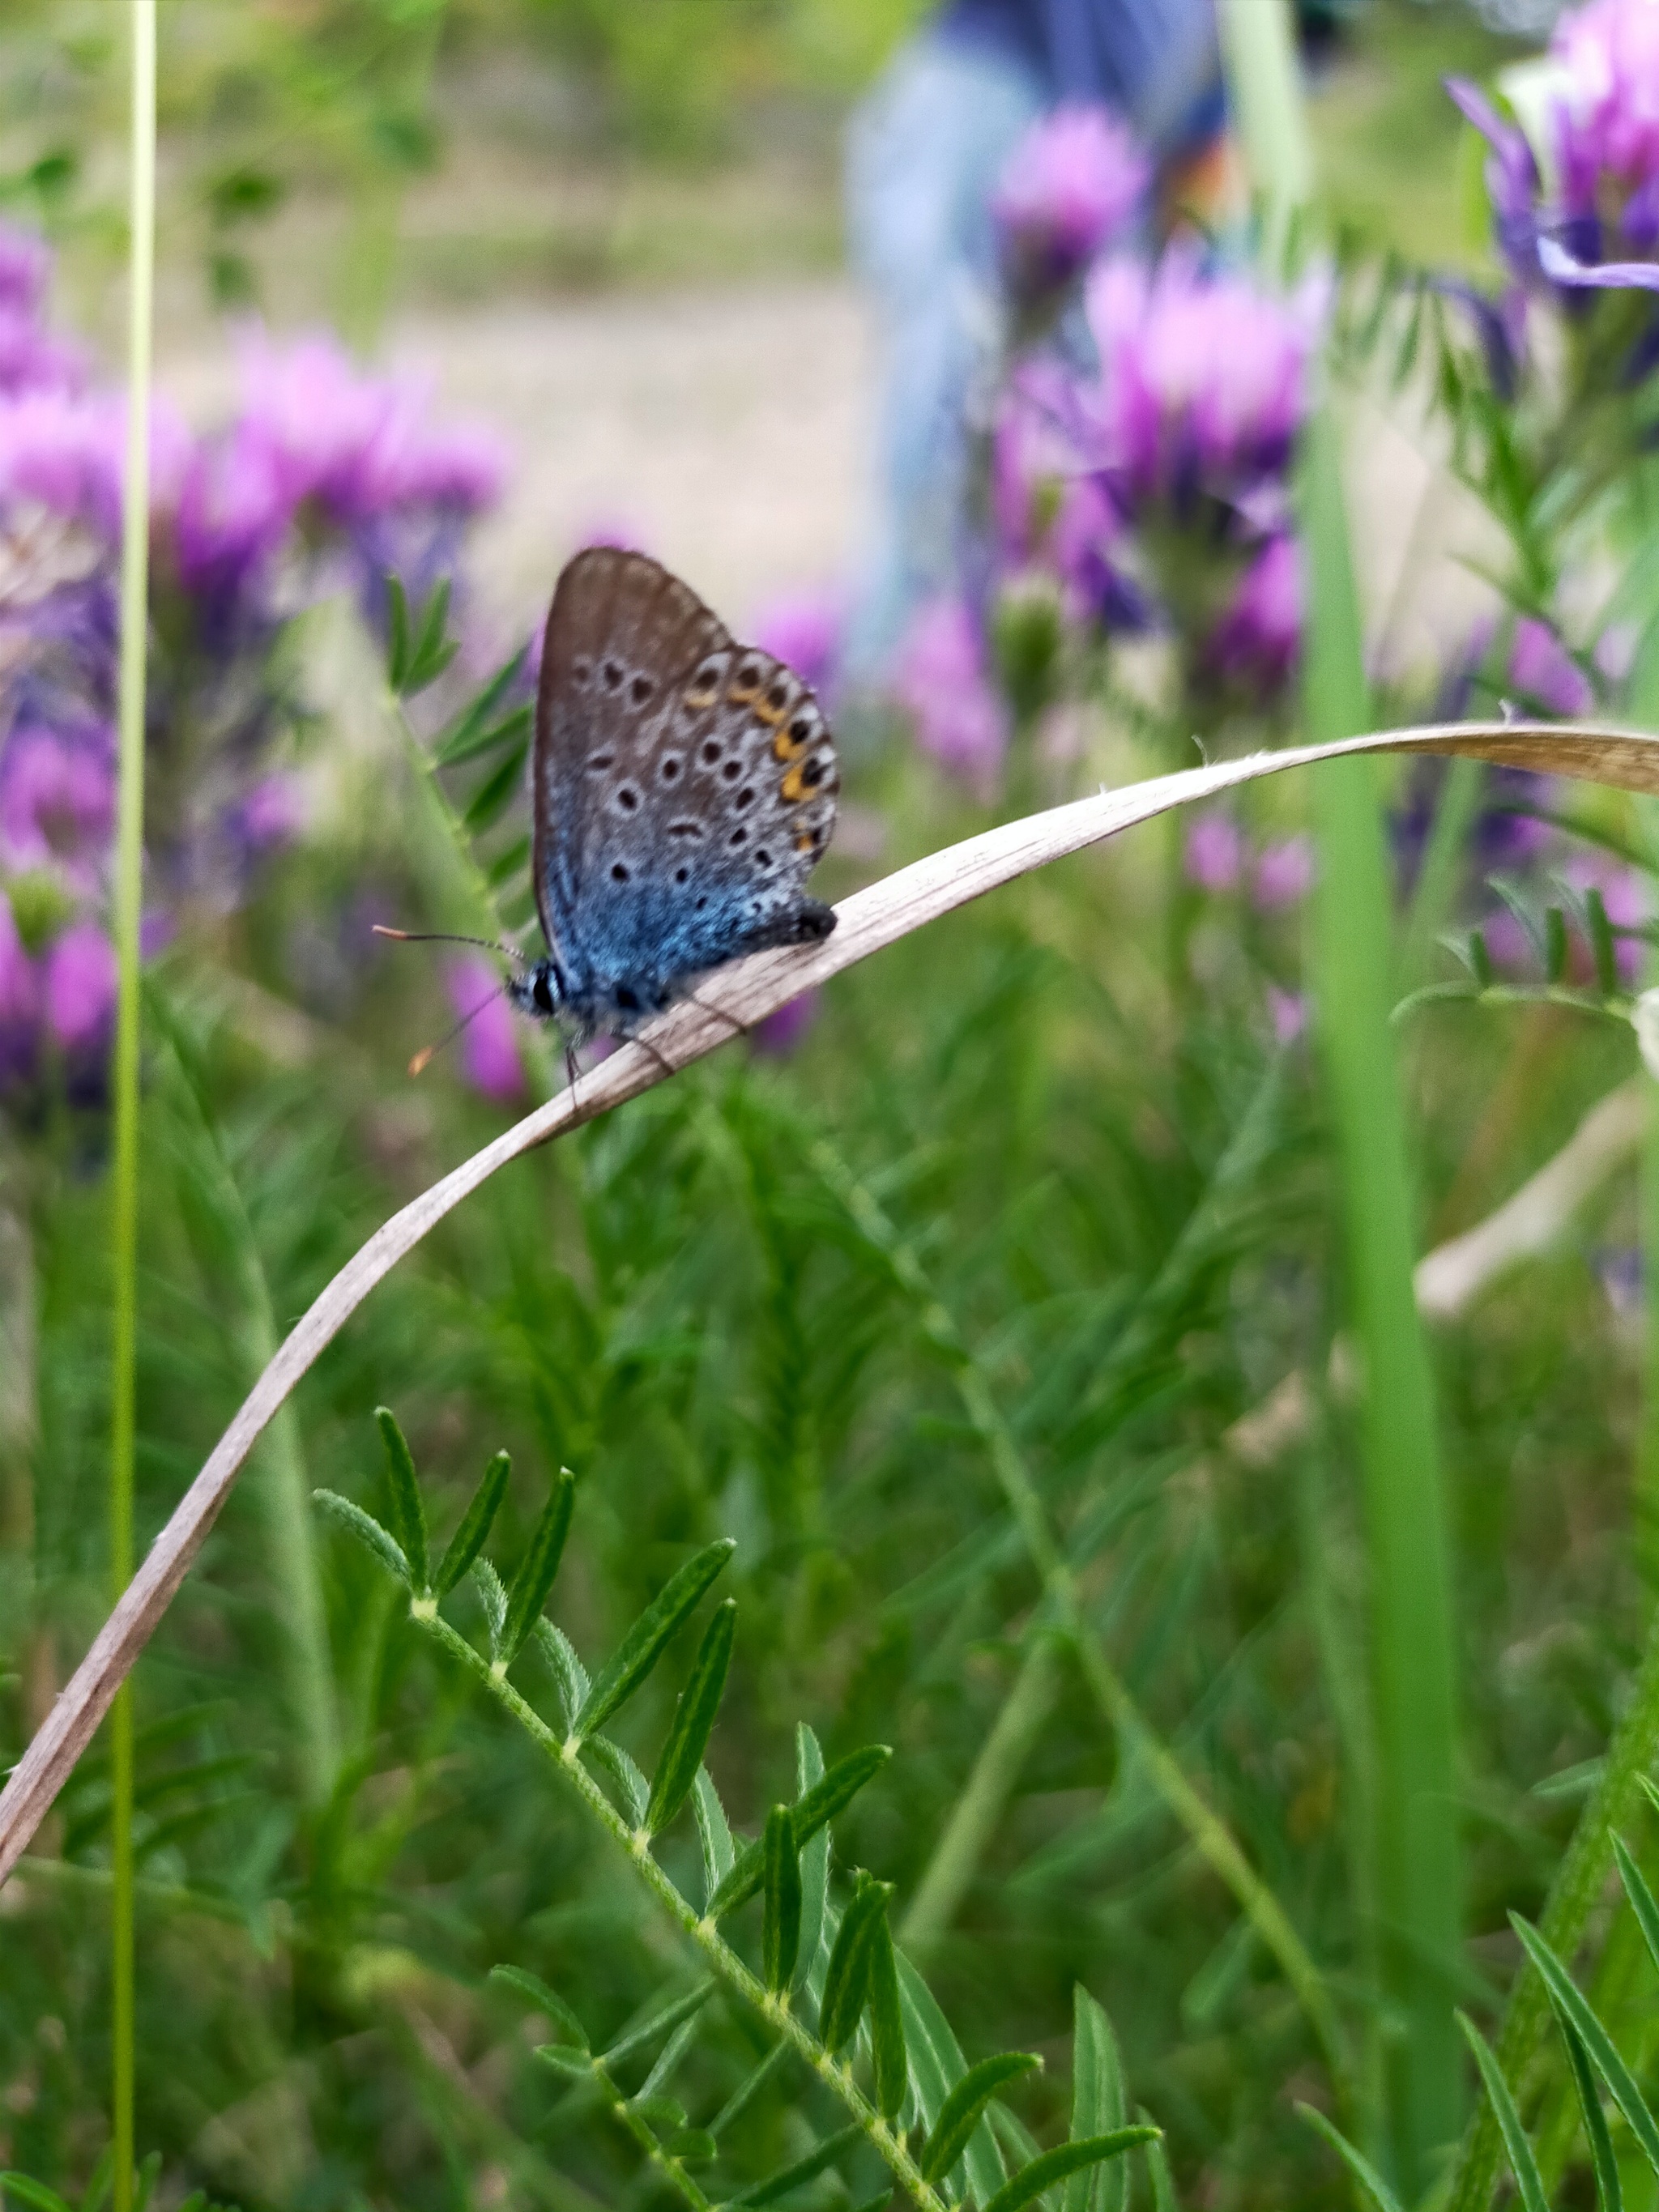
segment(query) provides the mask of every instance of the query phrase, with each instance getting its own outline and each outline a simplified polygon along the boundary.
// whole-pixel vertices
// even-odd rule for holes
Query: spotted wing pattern
[[[700,974],[746,952],[827,935],[834,915],[805,894],[805,882],[832,833],[839,777],[834,744],[813,694],[782,662],[736,641],[690,588],[646,556],[597,548],[577,556],[561,575],[549,617],[541,670],[535,755],[535,877],[544,928],[563,975],[568,1008],[580,1027],[622,1033],[683,993]]]

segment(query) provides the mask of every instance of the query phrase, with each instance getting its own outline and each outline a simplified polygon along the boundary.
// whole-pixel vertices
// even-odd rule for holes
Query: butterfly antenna
[[[449,933],[412,933],[388,926],[375,924],[372,926],[373,933],[399,942],[441,942],[474,946],[500,954],[519,965],[522,965],[522,956],[518,950],[502,942]]]
[[[408,1064],[407,1073],[412,1079],[421,1075],[434,1057],[450,1044],[503,993],[495,993],[485,998],[462,1017],[436,1042],[423,1048],[414,1054]]]

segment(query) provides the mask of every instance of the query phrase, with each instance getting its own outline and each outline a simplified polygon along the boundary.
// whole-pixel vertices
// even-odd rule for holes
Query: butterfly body
[[[836,926],[833,910],[805,895],[805,881],[831,836],[839,780],[834,744],[813,694],[782,662],[736,641],[690,588],[646,556],[605,547],[578,554],[560,576],[546,627],[538,691],[534,758],[534,871],[537,901],[549,951],[508,986],[513,1002],[528,1013],[556,1019],[574,1039],[629,1034],[693,988],[700,975],[748,952],[823,939]]]

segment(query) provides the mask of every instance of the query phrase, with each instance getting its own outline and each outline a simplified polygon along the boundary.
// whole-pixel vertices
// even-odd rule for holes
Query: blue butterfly
[[[578,553],[560,574],[547,623],[540,672],[533,760],[533,877],[547,952],[507,983],[510,1001],[526,1013],[556,1021],[572,1043],[605,1034],[624,1037],[692,990],[698,977],[729,961],[761,950],[822,940],[836,927],[836,914],[803,889],[833,834],[840,776],[835,745],[816,698],[799,678],[770,654],[738,644],[684,582],[639,553],[601,547]]]

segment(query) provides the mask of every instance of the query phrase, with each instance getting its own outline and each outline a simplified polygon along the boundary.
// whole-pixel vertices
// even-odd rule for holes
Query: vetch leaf
[[[1139,2122],[1092,2138],[1064,2143],[1042,2154],[1012,2176],[983,2209],[983,2212],[1015,2212],[1058,2182],[1099,2163],[1122,2156],[1124,2152],[1159,2137],[1161,2130]]]
[[[1161,2136],[1145,2145],[1146,2160],[1152,2187],[1153,2212],[1177,2212],[1177,2206],[1166,2153]],[[1144,2122],[1148,2118],[1143,2110],[1139,2115]]]
[[[637,2051],[671,2033],[684,2021],[694,2017],[714,1993],[716,1984],[709,1977],[640,2026],[629,2032],[600,2055],[608,2068],[615,2066]]]
[[[896,1962],[911,2065],[922,2123],[933,2125],[951,2087],[968,2070],[952,2031],[927,1984],[910,1961],[900,1954]],[[967,2187],[978,2204],[984,2204],[1002,2184],[1006,2172],[1000,2152],[988,2124],[982,2119],[969,2142],[963,2160]]]
[[[523,836],[514,841],[489,863],[485,872],[486,882],[491,890],[498,891],[525,869],[532,858],[532,839],[527,836]]]
[[[757,2183],[730,2200],[732,2204],[757,2207],[768,2204],[814,2178],[834,2163],[846,2149],[862,2138],[862,2128],[855,2121],[818,2144],[812,2151],[763,2182]]]
[[[867,1942],[869,1969],[868,1989],[872,2062],[878,2107],[888,2120],[896,2121],[903,2106],[909,2080],[895,1951],[890,1931],[884,1911],[874,1918]]]
[[[423,1503],[411,1453],[393,1413],[383,1406],[374,1412],[386,1452],[393,1532],[407,1561],[410,1583],[416,1595],[425,1595],[428,1586],[426,1530]]]
[[[1115,2130],[1127,2118],[1120,2057],[1108,2014],[1080,1983],[1074,1987],[1073,2085],[1070,2136],[1078,2141]],[[1112,2164],[1071,2178],[1061,2197],[1061,2212],[1121,2212],[1127,2194],[1127,2167]]]
[[[1460,2008],[1455,2017],[1473,2054],[1493,2110],[1516,2180],[1523,2212],[1548,2212],[1547,2201],[1534,2154],[1507,2083],[1494,2054],[1472,2021]]]
[[[20,2172],[3,2171],[0,2174],[0,2191],[19,2203],[33,2208],[35,2212],[71,2212],[71,2208],[66,2200],[48,2186]]]
[[[623,1808],[632,1826],[638,1827],[643,1823],[650,1788],[640,1767],[623,1747],[601,1734],[584,1738],[582,1749],[598,1761],[615,1781],[623,1800]]]
[[[592,2073],[592,2060],[586,2051],[574,2050],[567,2045],[550,2044],[535,2046],[534,2055],[558,2072],[571,2078],[588,2078]]]
[[[486,1540],[507,1486],[511,1463],[509,1455],[503,1449],[493,1456],[465,1515],[433,1576],[433,1589],[440,1597],[453,1588],[471,1565]]]
[[[330,1490],[319,1488],[313,1492],[313,1503],[329,1517],[356,1537],[402,1583],[410,1583],[409,1564],[400,1547],[388,1531],[377,1521],[353,1502]]]
[[[1325,2139],[1381,2212],[1403,2212],[1398,2197],[1369,2160],[1344,2137],[1323,2113],[1299,2100],[1294,2107],[1301,2118]]]
[[[685,1690],[682,1693],[653,1780],[644,1825],[653,1835],[659,1833],[675,1816],[691,1791],[718,1711],[730,1664],[736,1619],[736,1601],[728,1598],[715,1609],[702,1640]]]
[[[854,1894],[845,1911],[827,1968],[820,2014],[820,2039],[831,2054],[842,2049],[855,2033],[868,1994],[870,1969],[869,1937],[873,1922],[884,1912],[890,1887],[861,1875]]]
[[[511,1964],[498,1964],[490,1969],[489,1978],[516,1990],[569,2034],[571,2039],[585,2052],[588,2048],[588,2039],[580,2020],[571,2007],[540,1978],[525,1969]]]
[[[717,2145],[712,2134],[708,2130],[682,2127],[668,2138],[664,2146],[665,2150],[683,2165],[705,2164],[712,2161],[718,2154]]]
[[[401,694],[410,664],[410,628],[408,600],[402,581],[396,574],[388,574],[386,580],[389,635],[387,673],[389,685],[393,693]]]
[[[477,836],[491,826],[505,812],[518,792],[528,750],[527,741],[521,741],[484,779],[468,802],[462,814],[462,826],[469,835]]]
[[[568,1736],[590,1687],[587,1672],[563,1631],[544,1615],[538,1615],[533,1626],[533,1634],[554,1674],[561,1705],[563,1725]]]
[[[428,601],[421,620],[418,635],[409,658],[409,665],[401,689],[410,696],[427,687],[449,665],[459,647],[457,641],[446,641],[445,636],[451,592],[450,580],[447,577],[439,582]]]
[[[1510,1914],[1510,1921],[1541,1976],[1558,2016],[1570,2022],[1582,2039],[1589,2057],[1618,2105],[1650,2167],[1659,2176],[1659,2130],[1632,2074],[1607,2033],[1558,1957],[1535,1929],[1518,1914]]]
[[[599,1677],[576,1719],[574,1733],[583,1736],[604,1724],[645,1681],[663,1650],[726,1563],[736,1546],[732,1539],[720,1539],[681,1567],[635,1623]]]
[[[808,1838],[800,1850],[802,1907],[800,1948],[793,1983],[797,1990],[805,1985],[817,1957],[822,1941],[829,1873],[830,1837],[826,1823]],[[813,1730],[804,1723],[797,1726],[797,1802],[805,1799],[824,1774],[822,1752]],[[801,1836],[798,1825],[796,1832],[798,1844]]]
[[[1603,997],[1615,997],[1620,988],[1616,948],[1601,890],[1592,886],[1587,892],[1585,902],[1587,927],[1595,966],[1598,989]]]
[[[763,1840],[764,1856],[764,1914],[763,1931],[763,1963],[767,1988],[775,1995],[788,1987],[799,1951],[801,1910],[800,1874],[789,1807],[778,1803],[769,1812]]]
[[[709,2124],[711,2134],[717,2138],[736,2121],[771,2075],[790,2054],[791,2045],[781,2040],[759,2061]]]
[[[533,712],[528,703],[517,707],[495,722],[471,726],[447,740],[434,756],[434,764],[444,769],[459,765],[508,744],[522,744],[527,741]]]
[[[1581,2038],[1568,2021],[1559,2021],[1567,2049],[1594,2171],[1599,2212],[1623,2212],[1622,2183],[1594,2070]]]
[[[507,1605],[507,1593],[495,1570],[488,1559],[481,1556],[474,1561],[471,1571],[474,1583],[478,1591],[484,1613],[493,1662],[500,1658]]]
[[[962,2077],[949,2092],[918,2161],[923,2179],[932,2184],[943,2180],[961,2155],[987,2106],[1006,2083],[1041,2067],[1042,2060],[1034,2054],[1010,2052],[982,2060]]]
[[[526,649],[520,647],[505,659],[436,742],[432,757],[435,764],[443,767],[470,757],[478,748],[475,743],[480,732],[489,727],[493,715],[525,666]]]
[[[716,1790],[705,1767],[698,1768],[692,1796],[702,1856],[707,1911],[712,1911],[712,1902],[724,1878],[732,1868],[735,1855],[731,1829]]]
[[[857,1793],[890,1758],[890,1747],[873,1745],[844,1757],[798,1800],[792,1810],[798,1844],[805,1844],[845,1808]],[[736,1909],[759,1889],[764,1872],[759,1843],[746,1848],[724,1880],[709,1908],[717,1918]]]
[[[677,2100],[665,2096],[648,2096],[642,2092],[629,2101],[632,2110],[654,2129],[676,2130],[685,2127],[687,2116],[684,2106]]]
[[[556,1574],[573,1515],[575,1482],[570,1468],[562,1467],[551,1487],[550,1496],[510,1589],[501,1655],[508,1666],[516,1657],[539,1614]]]

